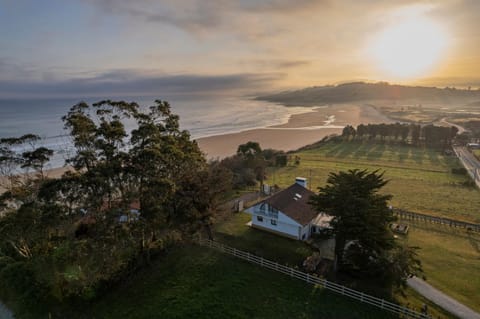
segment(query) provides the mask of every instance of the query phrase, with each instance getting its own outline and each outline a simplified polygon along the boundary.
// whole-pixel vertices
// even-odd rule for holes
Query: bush
[[[285,154],[280,154],[282,155],[277,155],[275,159],[275,164],[276,166],[283,167],[287,165],[288,159],[287,155]]]
[[[36,280],[32,268],[28,262],[10,262],[0,270],[0,295],[5,303],[9,305],[16,315],[16,317],[29,318],[35,318],[34,314],[47,314],[50,302],[50,294],[48,288]]]

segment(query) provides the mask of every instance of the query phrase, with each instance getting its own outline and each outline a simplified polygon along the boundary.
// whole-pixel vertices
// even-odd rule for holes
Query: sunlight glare
[[[378,35],[371,46],[370,50],[376,64],[390,75],[401,78],[408,78],[424,74],[437,64],[444,53],[447,45],[447,41],[446,34],[439,25],[425,18],[419,16],[402,21],[400,24],[390,26]]]

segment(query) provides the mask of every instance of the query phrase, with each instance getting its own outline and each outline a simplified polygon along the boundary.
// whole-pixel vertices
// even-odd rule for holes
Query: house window
[[[317,232],[316,231],[316,227],[314,226],[312,226],[311,231],[313,233]]]
[[[263,217],[261,216],[257,216],[257,221],[262,222],[263,222]]]
[[[277,220],[271,219],[271,224],[275,226],[277,225]]]

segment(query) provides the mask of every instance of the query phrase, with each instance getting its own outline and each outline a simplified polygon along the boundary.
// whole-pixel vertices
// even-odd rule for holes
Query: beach
[[[65,167],[54,168],[46,170],[45,169],[44,175],[49,178],[58,178],[62,176],[63,174],[69,170],[72,170],[73,168],[69,166]],[[3,176],[0,175],[0,194],[2,194],[6,190],[3,186],[8,184],[8,180],[7,177]]]
[[[209,159],[221,158],[235,154],[238,146],[249,141],[257,141],[263,149],[270,148],[286,151],[294,150],[306,145],[314,143],[331,134],[341,134],[344,126],[351,125],[355,127],[360,124],[390,123],[392,121],[372,107],[365,105],[343,104],[337,104],[329,106],[315,108],[310,112],[292,115],[289,119],[287,123],[279,125],[258,129],[246,130],[242,132],[226,134],[201,138],[197,139],[199,146]]]
[[[355,127],[360,124],[389,123],[392,121],[372,107],[367,105],[341,104],[316,107],[307,112],[291,115],[287,123],[262,128],[245,130],[237,133],[230,133],[206,137],[197,139],[200,148],[205,154],[208,159],[212,159],[223,158],[235,154],[239,145],[251,141],[257,141],[263,149],[270,148],[286,151],[294,150],[306,145],[314,143],[331,134],[341,134],[344,126],[351,125]],[[52,178],[58,178],[70,167],[59,167],[45,171],[46,176]],[[0,194],[5,191],[1,185],[5,185],[6,177],[0,176]]]

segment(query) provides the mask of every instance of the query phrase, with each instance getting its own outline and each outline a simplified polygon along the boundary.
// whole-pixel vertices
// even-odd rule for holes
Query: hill
[[[449,103],[454,101],[467,103],[480,100],[480,90],[467,90],[451,88],[444,88],[444,89],[433,87],[411,86],[396,85],[385,82],[371,83],[357,82],[343,84],[312,87],[294,91],[286,91],[274,94],[257,97],[256,99],[283,104],[287,106],[297,106],[302,105],[306,106],[326,104],[344,103],[361,101],[378,100],[414,100],[420,102],[424,101],[442,103]]]

